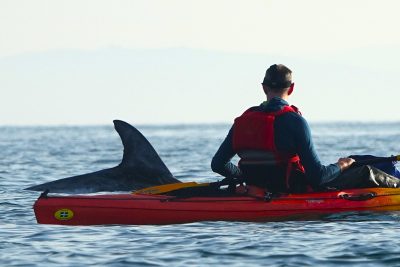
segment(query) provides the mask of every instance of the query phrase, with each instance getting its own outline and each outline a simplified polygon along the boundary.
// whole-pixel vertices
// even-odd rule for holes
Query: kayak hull
[[[145,195],[123,194],[94,195],[42,196],[34,203],[34,211],[38,223],[45,224],[72,225],[90,225],[123,224],[135,225],[188,223],[202,221],[254,221],[254,222],[312,218],[317,216],[342,212],[365,211],[395,211],[400,210],[400,189],[382,188],[370,188],[318,193],[292,194],[264,199],[246,196],[222,197],[200,197],[182,198],[160,195]]]

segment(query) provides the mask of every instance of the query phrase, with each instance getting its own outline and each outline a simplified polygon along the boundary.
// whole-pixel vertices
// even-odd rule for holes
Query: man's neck
[[[268,101],[273,98],[276,97],[280,98],[286,101],[288,100],[288,94],[271,93],[270,93],[268,94],[267,95],[267,101]]]

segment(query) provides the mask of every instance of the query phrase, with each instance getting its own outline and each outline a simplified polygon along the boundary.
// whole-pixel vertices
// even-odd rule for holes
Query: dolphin
[[[114,126],[121,139],[124,147],[123,157],[121,163],[115,167],[94,172],[76,176],[61,179],[26,188],[25,190],[42,191],[48,190],[54,193],[86,193],[139,190],[146,187],[181,182],[172,175],[155,150],[145,137],[135,128],[126,122],[119,120],[113,120]]]

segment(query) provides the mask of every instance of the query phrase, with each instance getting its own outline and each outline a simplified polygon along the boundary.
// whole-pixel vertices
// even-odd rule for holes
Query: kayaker
[[[236,119],[227,136],[212,159],[211,167],[213,171],[226,177],[243,179],[249,185],[266,188],[271,191],[283,191],[300,192],[323,189],[332,186],[341,187],[335,183],[337,179],[343,184],[343,178],[339,179],[341,173],[348,169],[355,159],[344,157],[339,159],[336,163],[327,165],[322,164],[316,152],[312,139],[309,125],[297,108],[288,104],[288,99],[295,89],[292,80],[292,71],[284,65],[274,64],[267,69],[262,85],[263,90],[268,100],[259,105],[250,108]],[[240,158],[238,167],[230,161],[237,153]],[[359,175],[365,175],[365,171],[359,171],[358,178],[353,174],[350,179],[361,179]],[[394,186],[385,184],[384,187],[396,187],[396,180]]]

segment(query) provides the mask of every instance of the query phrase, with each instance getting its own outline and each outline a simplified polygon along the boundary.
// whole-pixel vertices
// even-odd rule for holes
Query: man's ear
[[[291,95],[293,93],[294,89],[294,84],[293,82],[289,88],[288,93],[288,95]]]

